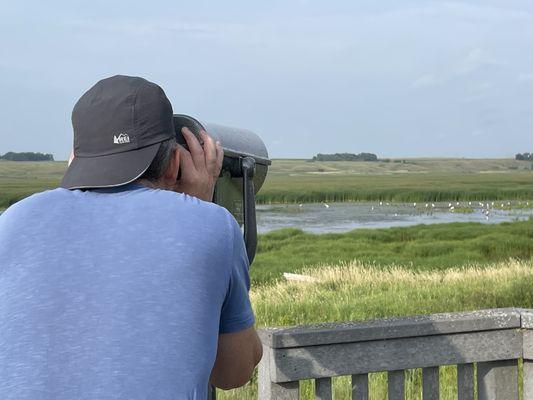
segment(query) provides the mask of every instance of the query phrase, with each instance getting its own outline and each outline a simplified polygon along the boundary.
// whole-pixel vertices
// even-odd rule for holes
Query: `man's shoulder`
[[[152,202],[160,208],[164,209],[171,208],[188,212],[191,212],[215,214],[226,217],[229,212],[224,208],[214,203],[205,201],[193,196],[168,190],[156,189],[150,189],[143,192],[143,195],[147,201]]]
[[[225,208],[211,202],[204,201],[193,196],[168,190],[158,189],[148,189],[144,190],[136,191],[135,200],[130,205],[130,209],[143,205],[142,211],[145,218],[161,221],[162,218],[167,219],[170,226],[174,225],[178,228],[189,223],[196,224],[197,228],[212,229],[213,226],[226,227],[219,232],[226,235],[230,233],[236,223],[231,213]]]
[[[36,208],[45,207],[55,200],[65,196],[67,189],[57,188],[35,193],[18,201],[10,206],[2,215],[7,216],[14,214],[27,212]]]

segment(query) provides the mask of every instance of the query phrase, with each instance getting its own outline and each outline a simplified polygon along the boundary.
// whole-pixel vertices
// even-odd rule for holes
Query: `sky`
[[[144,1],[100,0],[16,1],[0,0],[0,154],[10,151],[37,151],[53,154],[57,160],[67,159],[72,147],[71,110],[78,98],[99,79],[117,74],[141,76],[159,84],[164,89],[176,113],[186,113],[203,121],[250,129],[264,140],[272,158],[308,158],[318,153],[371,152],[383,157],[510,157],[519,152],[533,152],[533,0],[466,0],[294,1],[192,1],[160,0]]]

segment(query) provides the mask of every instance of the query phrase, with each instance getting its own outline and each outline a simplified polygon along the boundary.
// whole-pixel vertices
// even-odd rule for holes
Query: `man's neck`
[[[135,182],[146,187],[154,189],[170,190],[172,189],[168,187],[161,182],[162,181],[153,182],[149,180],[145,179],[139,179],[135,181]]]

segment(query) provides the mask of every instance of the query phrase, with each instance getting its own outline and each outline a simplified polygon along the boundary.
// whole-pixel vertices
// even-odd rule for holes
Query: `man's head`
[[[179,164],[179,153],[176,149],[172,107],[163,90],[157,85],[142,78],[117,75],[100,81],[87,91],[77,102],[72,113],[72,121],[74,132],[74,158],[68,168],[60,186],[68,189],[109,187],[120,186],[142,178],[153,183],[158,182],[167,174],[176,175]]]

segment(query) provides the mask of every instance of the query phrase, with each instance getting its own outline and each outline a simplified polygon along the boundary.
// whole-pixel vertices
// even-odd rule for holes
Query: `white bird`
[[[371,210],[373,211],[374,210],[374,206],[371,206]]]
[[[303,204],[299,204],[299,207],[303,207]]]
[[[325,208],[330,208],[330,206],[328,204],[324,203]]]
[[[417,203],[415,201],[413,204],[413,207],[416,207]]]
[[[382,200],[381,202],[380,200],[379,205],[382,206],[383,204]]]
[[[449,202],[448,207],[452,207],[452,203],[450,203]]]
[[[470,200],[468,203],[469,207],[472,203]]]
[[[429,206],[428,202],[427,204],[426,202],[425,207],[428,208]]]
[[[451,206],[450,209],[451,210],[453,211],[455,208],[454,206]]]
[[[431,204],[432,208],[435,208],[435,204],[433,203]]]

